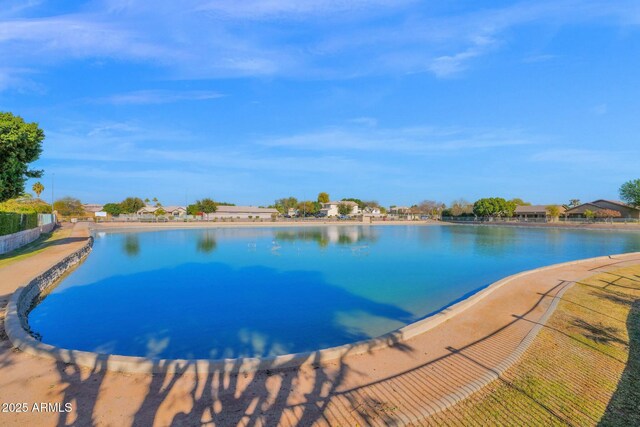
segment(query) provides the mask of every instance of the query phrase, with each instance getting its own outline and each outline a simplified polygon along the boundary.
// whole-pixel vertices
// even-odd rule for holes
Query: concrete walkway
[[[492,378],[513,360],[514,353],[524,341],[532,339],[531,332],[548,311],[554,296],[576,281],[600,271],[640,262],[640,253],[559,267],[519,278],[494,292],[462,313],[420,336],[387,349],[360,355],[347,355],[340,360],[326,365],[317,364],[295,369],[236,375],[219,372],[209,375],[197,374],[193,365],[186,365],[182,372],[150,375],[107,372],[100,366],[89,369],[30,356],[12,349],[3,332],[0,338],[0,402],[26,403],[30,413],[0,413],[0,425],[230,425],[394,425],[428,423],[428,415],[463,398]],[[49,248],[41,254],[0,269],[0,304],[4,304],[13,290],[79,247],[87,235],[87,227],[77,224],[67,242]],[[60,403],[60,408],[51,407],[45,412],[33,412],[33,403]],[[71,412],[65,412],[65,404],[70,404]]]

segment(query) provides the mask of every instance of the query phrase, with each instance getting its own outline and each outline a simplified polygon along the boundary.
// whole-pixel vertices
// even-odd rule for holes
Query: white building
[[[371,216],[380,216],[381,214],[381,212],[380,208],[376,207],[371,207],[367,206],[362,210],[363,214]]]
[[[232,219],[270,219],[278,214],[278,210],[271,208],[264,208],[249,206],[226,206],[218,205],[216,212],[203,215],[205,219],[221,219],[225,218]]]
[[[154,215],[158,209],[162,209],[167,213],[163,215],[182,216],[186,215],[187,211],[185,207],[181,206],[159,206],[159,207],[147,205],[136,212],[139,215]]]
[[[85,204],[84,203],[83,208],[85,212],[88,216],[95,216],[96,212],[101,212],[103,208],[103,205],[99,204]]]
[[[352,201],[335,201],[333,202],[323,203],[320,211],[320,215],[329,217],[336,216],[340,216],[339,209],[339,204],[345,204],[350,206],[351,210],[349,215],[356,215],[360,213],[358,204]]]

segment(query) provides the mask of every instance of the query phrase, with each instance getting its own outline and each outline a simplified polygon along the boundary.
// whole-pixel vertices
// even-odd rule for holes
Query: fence
[[[38,227],[38,215],[35,213],[22,213],[4,212],[0,212],[0,236],[12,234],[22,231],[32,229]]]
[[[56,222],[56,218],[54,214],[38,214],[38,224],[39,226],[43,226],[54,223]]]
[[[580,224],[599,223],[614,223],[627,224],[640,223],[640,219],[630,218],[567,218],[561,217],[553,220],[544,218],[492,217],[488,217],[484,218],[480,217],[443,217],[442,220],[448,222],[477,223],[560,223],[576,223]]]
[[[42,233],[47,233],[52,231],[56,224],[56,217],[52,214],[41,214],[31,213],[25,214],[0,212],[0,255],[13,251],[38,239]]]

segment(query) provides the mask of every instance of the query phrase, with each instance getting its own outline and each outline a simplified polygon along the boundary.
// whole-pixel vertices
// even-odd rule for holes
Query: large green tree
[[[63,216],[79,216],[84,214],[84,208],[80,200],[72,197],[65,197],[56,201],[53,206],[55,211],[59,214]]]
[[[560,215],[560,207],[557,205],[550,205],[546,207],[546,212],[549,217],[551,217],[552,221],[556,220]]]
[[[19,196],[24,192],[25,181],[29,178],[42,177],[42,171],[29,169],[28,164],[38,159],[42,151],[42,142],[45,136],[43,131],[38,127],[37,123],[27,123],[20,117],[7,112],[0,112],[0,202]]]
[[[274,205],[277,210],[282,214],[287,214],[290,208],[295,209],[297,208],[298,202],[297,198],[293,197],[289,197],[287,198],[283,198],[276,200]]]
[[[217,211],[217,205],[215,201],[210,198],[205,198],[196,202],[200,206],[200,210],[205,213],[212,213]]]
[[[194,204],[189,205],[187,208],[187,213],[190,215],[197,215],[201,213],[212,213],[217,211],[218,204],[213,199],[205,198],[201,200],[197,200]]]
[[[340,215],[349,215],[353,209],[352,206],[346,203],[339,203],[338,206],[338,211]]]
[[[122,209],[121,204],[117,203],[108,203],[104,205],[102,210],[113,216],[116,216],[121,214],[122,213]]]
[[[330,197],[328,193],[324,192],[320,192],[318,195],[317,200],[317,202],[322,203],[327,203],[330,201]]]
[[[631,205],[636,207],[640,207],[640,179],[636,179],[625,182],[619,189],[619,194],[622,200]]]
[[[508,201],[503,198],[496,197],[494,198],[484,198],[476,201],[473,206],[473,213],[478,216],[483,217],[509,217],[513,216],[516,206],[516,204],[512,201]]]
[[[298,214],[302,216],[312,216],[318,213],[320,206],[319,202],[307,201],[301,201],[297,206]]]
[[[513,202],[516,206],[531,206],[531,202],[527,202],[520,198],[514,198],[509,201]]]
[[[130,214],[135,213],[139,210],[145,207],[145,202],[141,199],[137,197],[128,197],[120,203],[121,213],[126,214]]]

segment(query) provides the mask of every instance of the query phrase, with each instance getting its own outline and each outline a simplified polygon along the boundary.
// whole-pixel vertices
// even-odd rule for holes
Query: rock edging
[[[66,257],[41,274],[32,279],[27,285],[19,288],[15,291],[6,307],[5,326],[5,330],[10,340],[14,346],[24,351],[30,345],[38,344],[39,342],[31,333],[28,323],[28,315],[36,302],[65,274],[72,268],[78,264],[89,254],[92,249],[93,243],[93,237],[89,237],[84,245],[79,249]]]

